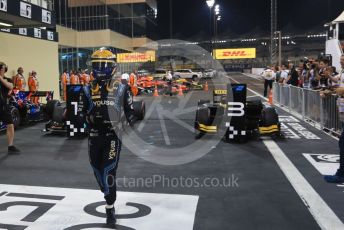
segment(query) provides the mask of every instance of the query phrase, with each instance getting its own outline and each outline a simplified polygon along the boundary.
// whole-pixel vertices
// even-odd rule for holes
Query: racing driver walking
[[[114,204],[116,200],[116,173],[120,156],[122,142],[121,141],[121,133],[123,129],[123,125],[128,122],[131,126],[136,120],[134,115],[133,100],[130,88],[123,84],[114,80],[113,77],[116,70],[116,56],[110,51],[106,49],[101,49],[94,52],[91,57],[92,69],[94,75],[94,79],[89,86],[84,86],[85,98],[85,110],[90,131],[89,134],[89,155],[90,163],[92,167],[97,181],[106,201],[106,225],[115,226],[116,221]]]

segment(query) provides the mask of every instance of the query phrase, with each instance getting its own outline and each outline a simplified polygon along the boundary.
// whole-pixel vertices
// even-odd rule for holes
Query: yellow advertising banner
[[[215,49],[213,53],[214,58],[217,59],[249,59],[256,58],[256,48],[240,48],[236,49]]]
[[[154,62],[155,60],[155,51],[147,51],[144,53],[121,53],[117,54],[117,62],[120,63],[128,63],[145,62],[150,62],[148,61]]]

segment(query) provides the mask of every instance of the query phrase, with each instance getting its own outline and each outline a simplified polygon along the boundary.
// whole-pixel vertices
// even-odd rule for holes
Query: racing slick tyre
[[[14,128],[18,128],[19,127],[21,120],[20,122],[21,118],[20,120],[20,114],[18,109],[14,107],[13,106],[10,110],[11,115],[12,117]]]
[[[209,108],[205,107],[200,107],[197,109],[196,116],[196,122],[198,122],[200,124],[204,124],[204,125],[208,124],[210,116],[210,112]]]
[[[200,135],[201,133],[202,135],[206,132],[202,132],[200,129],[199,131],[199,124],[207,124],[210,116],[210,111],[208,107],[204,106],[205,104],[210,103],[210,100],[199,100],[198,102],[198,106],[196,111],[195,126],[195,131],[196,137]]]
[[[48,101],[45,107],[45,112],[44,110],[45,118],[46,116],[47,120],[49,120],[53,118],[54,111],[56,107],[58,107],[59,104],[60,106],[60,102],[57,100],[51,100],[49,101]]]
[[[134,114],[138,120],[143,120],[145,116],[145,105],[144,101],[134,101],[133,104],[134,110]]]
[[[266,127],[274,125],[279,125],[279,118],[276,109],[272,107],[267,107],[269,108],[264,108],[262,111],[262,116],[260,125]]]
[[[271,136],[274,135],[280,136],[278,135],[282,132],[280,132],[280,127],[279,118],[276,109],[272,107],[267,107],[262,110],[262,115],[259,126],[260,132],[262,134],[267,134]]]
[[[261,100],[253,100],[251,101],[247,101],[245,111],[245,115],[253,116],[257,116],[260,117],[263,107]]]
[[[252,131],[257,130],[259,126],[259,122],[261,118],[262,114],[263,105],[261,101],[262,100],[254,100],[250,101],[247,101],[245,111],[245,117],[246,129]]]
[[[271,137],[274,141],[285,140],[286,138],[282,132],[280,130],[280,123],[279,125],[279,131],[271,135]]]
[[[64,123],[65,119],[65,114],[66,108],[62,106],[56,106],[54,109],[52,119],[53,121],[62,124],[60,123]]]
[[[204,100],[200,100],[198,103],[198,107],[196,112],[195,125],[194,123],[195,137],[197,139],[199,139],[207,133],[203,131],[201,131],[199,125],[202,124],[207,124],[209,120],[210,116],[210,111],[208,107],[199,107],[202,105],[206,103],[209,103],[209,101]]]

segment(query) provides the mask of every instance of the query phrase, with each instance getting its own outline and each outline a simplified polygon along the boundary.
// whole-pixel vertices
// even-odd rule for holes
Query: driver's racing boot
[[[106,210],[106,216],[107,216],[106,220],[106,224],[112,226],[114,226],[116,223],[115,210],[113,206],[112,208],[108,209],[107,207]]]

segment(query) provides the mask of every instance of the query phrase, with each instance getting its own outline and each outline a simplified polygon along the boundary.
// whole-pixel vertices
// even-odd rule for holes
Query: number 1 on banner
[[[78,107],[78,102],[71,102],[71,103],[74,107],[74,115],[76,116],[77,115]]]

